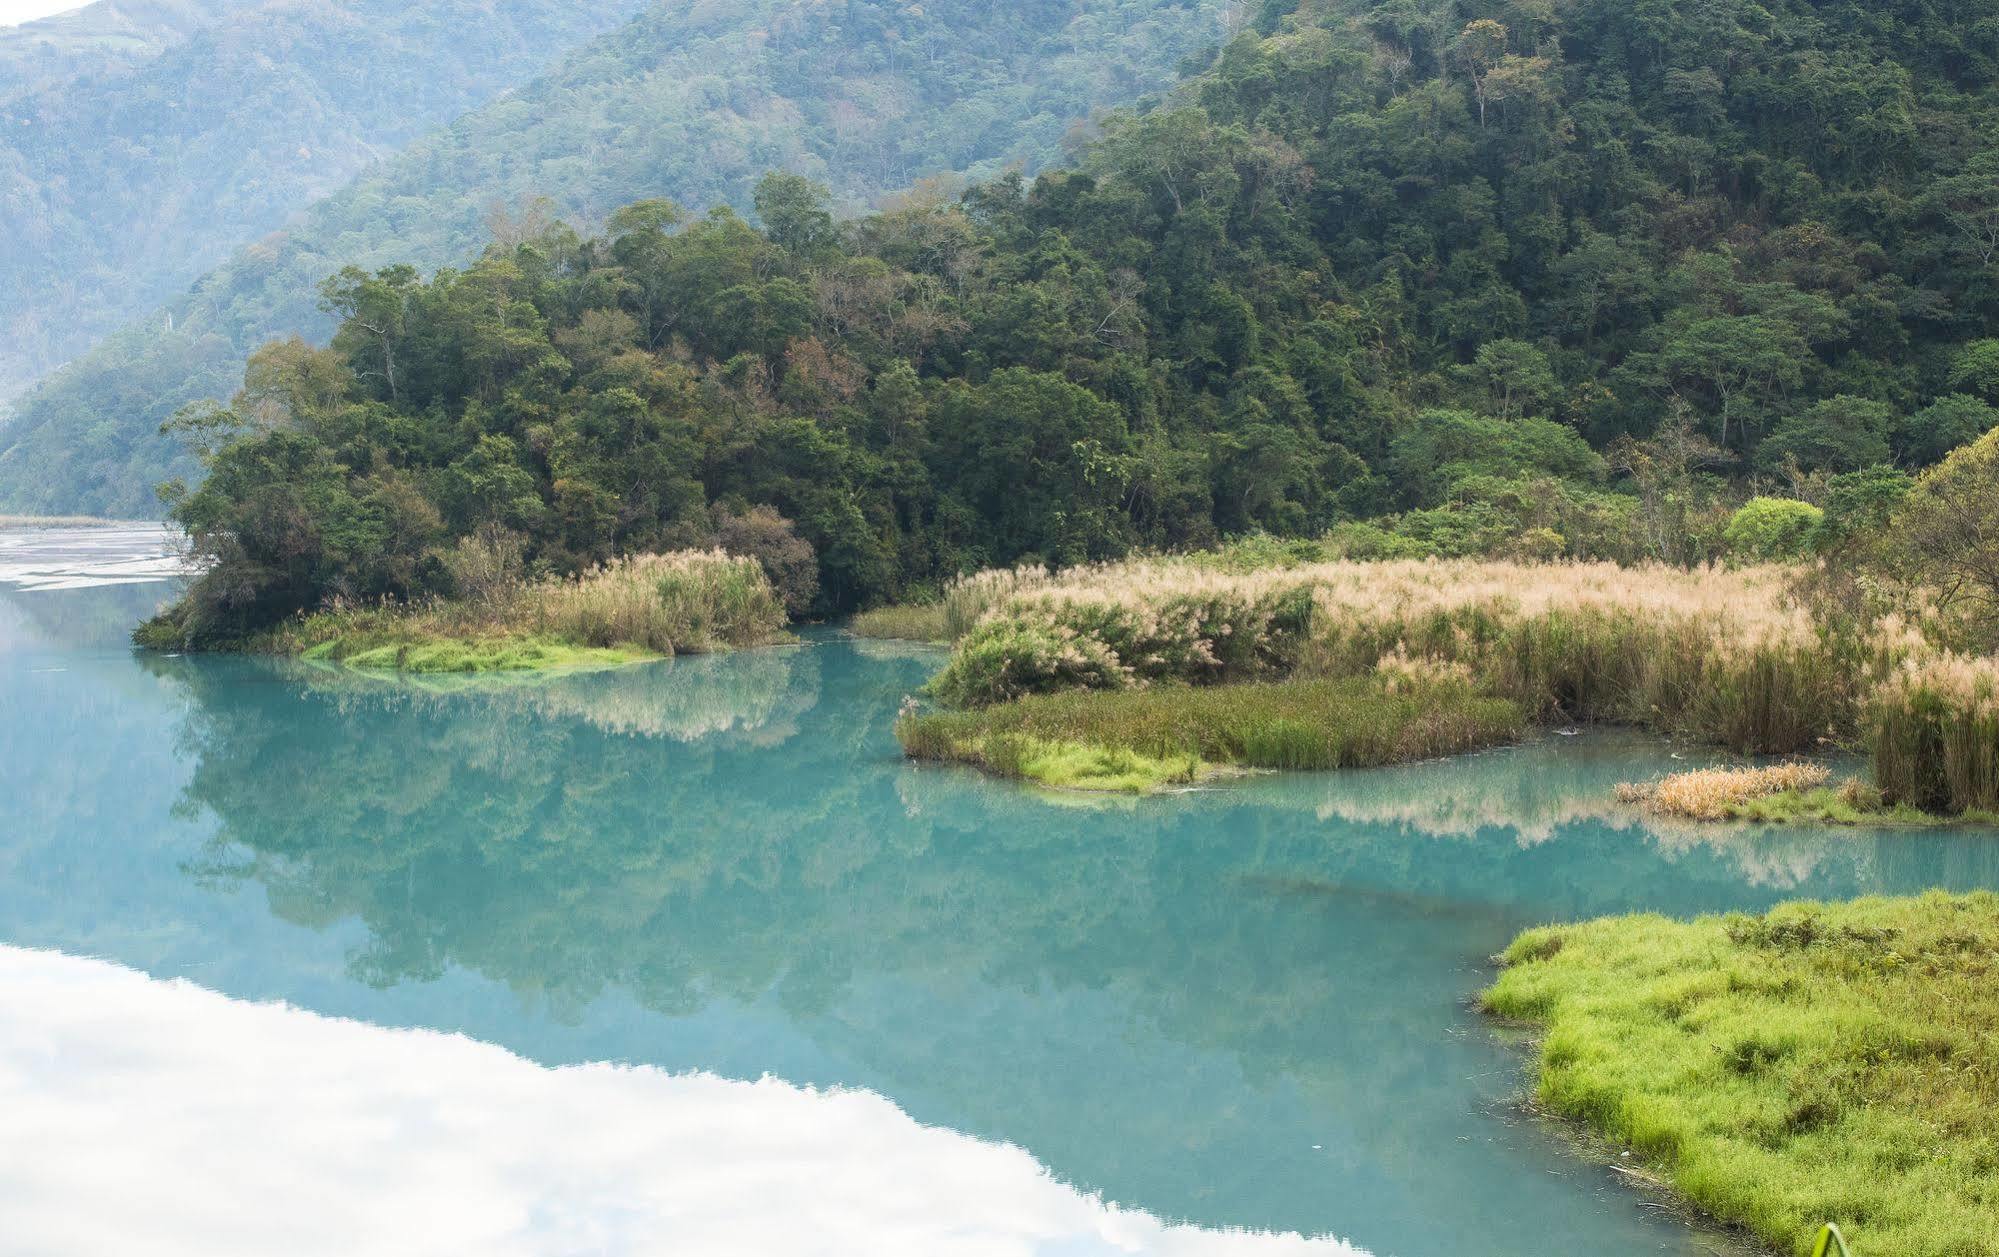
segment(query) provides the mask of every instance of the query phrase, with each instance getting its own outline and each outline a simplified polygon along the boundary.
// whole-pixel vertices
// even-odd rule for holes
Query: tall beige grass
[[[1932,812],[1999,811],[1999,658],[1963,656],[1948,652],[1926,652],[1906,659],[1873,691],[1864,713],[1865,738],[1872,756],[1876,783],[1888,799]]]
[[[1872,667],[1861,642],[1833,640],[1788,596],[1785,570],[1451,561],[1336,562],[1242,572],[1170,558],[1081,568],[1059,574],[988,573],[962,584],[960,619],[970,620],[939,693],[973,704],[1076,683],[1112,688],[1164,679],[1200,682],[1275,675],[1338,676],[1372,672],[1385,657],[1416,657],[1464,665],[1489,688],[1544,717],[1616,721],[1701,734],[1746,751],[1796,751],[1852,727],[1858,677]]]
[[[1192,558],[1157,558],[1082,567],[1054,574],[1035,569],[979,573],[947,590],[944,622],[958,646],[935,691],[947,702],[973,706],[1063,688],[1122,688],[1164,680],[1192,682],[1358,675],[1425,660],[1465,668],[1482,686],[1545,719],[1614,722],[1703,737],[1748,753],[1791,753],[1834,743],[1865,742],[1874,752],[1877,782],[1888,799],[1938,813],[1999,809],[1999,660],[1954,655],[1935,644],[1947,634],[1919,617],[1827,622],[1794,596],[1795,569],[1475,561],[1345,561],[1237,570]]]
[[[627,649],[663,655],[698,653],[766,644],[781,639],[787,619],[783,604],[758,561],[713,550],[624,557],[569,579],[499,582],[478,598],[404,605],[336,606],[274,632],[271,646],[281,653],[318,653],[338,661],[388,649],[422,647],[437,657],[428,667],[440,671],[476,671],[512,667],[508,644],[550,642],[576,648]]]
[[[611,561],[572,580],[537,583],[521,589],[506,617],[519,630],[590,647],[635,646],[662,654],[689,653],[766,643],[779,635],[787,619],[783,604],[757,559],[712,552],[692,551],[658,555],[637,555]]]

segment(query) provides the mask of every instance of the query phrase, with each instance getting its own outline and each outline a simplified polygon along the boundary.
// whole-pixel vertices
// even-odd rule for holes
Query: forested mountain
[[[658,201],[630,207],[588,241],[563,228],[500,243],[466,271],[347,273],[326,291],[347,319],[329,352],[278,344],[256,356],[235,406],[187,420],[221,446],[210,479],[179,510],[217,566],[181,613],[192,636],[238,632],[327,597],[448,593],[455,551],[504,543],[544,570],[571,569],[617,551],[703,541],[714,512],[773,506],[817,549],[826,610],[907,595],[965,568],[1034,559],[1071,562],[1261,530],[1302,536],[1368,517],[1380,542],[1454,554],[1517,543],[1537,553],[1702,558],[1699,507],[1765,481],[1835,504],[1865,497],[1999,421],[1999,0],[1904,5],[1596,0],[1279,3],[1190,83],[1180,103],[1112,120],[1072,170],[993,182],[836,227],[823,190],[787,176],[760,187],[761,232],[728,212],[688,218]]]
[[[534,76],[561,54],[630,16],[643,0],[263,0],[255,4],[225,2],[207,6],[98,6],[11,32],[0,46],[0,72],[40,85],[0,91],[0,234],[10,245],[0,256],[0,402],[130,320],[159,306],[240,245],[282,225],[289,215],[429,129]],[[51,43],[49,29],[70,37]]]
[[[140,64],[235,11],[262,2],[259,0],[101,0],[87,6],[13,26],[0,27],[0,104],[24,92],[50,87],[90,74],[99,74]]]
[[[773,167],[801,171],[834,187],[842,210],[859,210],[884,193],[938,172],[992,173],[1011,164],[1034,170],[1062,157],[1070,133],[1093,112],[1172,85],[1180,60],[1220,39],[1222,0],[1036,0],[1008,5],[966,0],[914,5],[886,0],[736,0],[726,3],[667,0],[573,55],[554,73],[422,140],[285,228],[243,250],[163,311],[127,328],[21,402],[14,424],[0,431],[0,504],[13,509],[156,514],[153,486],[168,474],[192,471],[184,453],[154,436],[160,421],[189,399],[228,395],[248,351],[267,336],[295,331],[323,337],[333,326],[319,310],[316,284],[343,264],[435,266],[471,258],[489,237],[496,205],[507,208],[513,233],[550,214],[590,224],[632,199],[663,194],[695,207],[729,203],[746,210],[754,181]]]

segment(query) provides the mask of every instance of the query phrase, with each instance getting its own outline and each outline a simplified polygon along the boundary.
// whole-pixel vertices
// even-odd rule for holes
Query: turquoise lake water
[[[1757,910],[1783,899],[1999,886],[1999,843],[1982,834],[1658,829],[1607,808],[1609,786],[1676,766],[1657,740],[1593,734],[1393,771],[1252,780],[1165,799],[1056,797],[900,760],[890,730],[898,706],[938,665],[936,654],[816,633],[799,647],[526,683],[421,687],[254,660],[140,657],[123,636],[164,594],[157,585],[0,590],[0,1106],[31,1113],[37,1148],[78,1146],[43,1166],[0,1159],[0,1217],[44,1205],[43,1252],[76,1251],[49,1200],[128,1198],[145,1170],[88,1155],[108,1128],[222,1155],[254,1131],[255,1151],[102,1228],[148,1227],[124,1251],[271,1252],[273,1230],[203,1231],[202,1182],[241,1205],[228,1174],[267,1174],[314,1149],[313,1191],[266,1188],[274,1227],[320,1209],[328,1226],[416,1226],[430,1201],[478,1199],[450,1173],[490,1170],[484,1191],[536,1195],[536,1205],[479,1252],[1252,1252],[1517,1255],[1711,1252],[1715,1246],[1519,1110],[1526,1057],[1470,1007],[1496,953],[1522,927],[1607,913]],[[347,1085],[367,1116],[365,1154],[320,1138],[345,1127]],[[695,1232],[687,1181],[699,1166],[707,1230]],[[426,1141],[447,1115],[471,1124],[455,1142]]]

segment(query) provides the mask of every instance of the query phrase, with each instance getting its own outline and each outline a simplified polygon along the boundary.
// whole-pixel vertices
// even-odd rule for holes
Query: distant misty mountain
[[[328,332],[316,286],[341,266],[409,262],[429,269],[475,256],[498,216],[556,214],[588,228],[617,206],[646,197],[672,197],[693,210],[727,203],[747,210],[754,181],[771,169],[790,169],[826,183],[845,207],[856,210],[931,174],[987,176],[1011,166],[1031,171],[1061,159],[1091,114],[1166,90],[1185,59],[1221,41],[1224,0],[937,0],[921,6],[892,0],[665,0],[575,51],[549,73],[411,144],[272,234],[241,233],[251,241],[163,308],[129,325],[18,401],[14,421],[0,430],[0,510],[156,515],[156,483],[196,470],[186,452],[156,435],[159,423],[187,401],[231,394],[248,351],[271,336]]]
[[[261,0],[109,0],[12,27],[0,27],[0,104],[28,91],[47,88],[85,76],[119,70],[141,63],[236,12],[260,4]]]
[[[161,304],[240,245],[282,225],[292,214],[425,132],[535,75],[556,57],[633,14],[643,0],[423,0],[107,0],[78,11],[0,31],[0,241],[0,402],[134,317]]]

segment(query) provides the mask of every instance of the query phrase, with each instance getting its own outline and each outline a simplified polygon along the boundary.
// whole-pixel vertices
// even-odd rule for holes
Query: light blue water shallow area
[[[972,1149],[1017,1148],[1074,1197],[1182,1228],[1027,1228],[985,1252],[1259,1251],[1249,1232],[1338,1238],[1372,1255],[1700,1253],[1718,1248],[1519,1110],[1526,1058],[1470,1007],[1496,953],[1521,927],[1615,912],[1757,910],[1783,899],[1999,886],[1999,841],[1987,833],[1659,829],[1609,806],[1610,785],[1680,766],[1655,739],[1595,734],[1384,772],[1264,778],[1165,799],[1056,797],[899,759],[890,729],[898,706],[939,664],[937,654],[816,633],[803,646],[570,677],[421,686],[263,660],[139,656],[123,640],[164,586],[0,592],[0,946],[92,958],[229,996],[184,1016],[226,1040],[246,1001],[286,1001],[302,1019],[283,1041],[329,1042],[352,1026],[458,1032],[564,1080],[594,1061],[650,1066],[660,1077],[867,1091],[907,1124],[853,1129],[854,1157],[960,1164],[921,1141],[945,1133]],[[686,1090],[714,1119],[698,1149],[757,1181],[808,1185],[826,1166],[782,1143],[728,1138],[735,1093]],[[452,1183],[415,1137],[357,1166],[319,1165],[317,1196],[394,1208],[391,1181]],[[909,1181],[910,1208],[947,1224],[916,1247],[882,1221],[873,1252],[951,1251],[949,1219],[974,1214],[1015,1189],[1016,1164],[981,1191],[976,1167],[939,1188]],[[684,1101],[665,1083],[624,1104],[576,1092],[575,1117],[618,1146],[619,1123],[652,1129]],[[770,1216],[803,1209],[779,1191],[742,1195],[739,1251],[842,1251],[839,1242],[768,1241]],[[10,999],[0,964],[0,1068],[60,1005]],[[136,1052],[119,1068],[177,1091],[227,1086],[241,1071],[168,1068]],[[276,1107],[270,1139],[308,1145],[326,1103]],[[120,1162],[78,1157],[84,1187],[116,1197]],[[675,1160],[636,1142],[626,1175],[674,1175]],[[523,1104],[521,1133],[567,1103],[558,1086]],[[568,1206],[609,1227],[631,1207],[592,1195]],[[544,1230],[492,1251],[571,1252]],[[817,1107],[817,1139],[841,1139],[840,1114]],[[164,1119],[201,1129],[206,1108],[190,1102]],[[477,1142],[504,1144],[504,1103]],[[776,1119],[744,1098],[742,1131]],[[326,1095],[301,1056],[300,1094]],[[622,1239],[582,1251],[654,1251]]]

